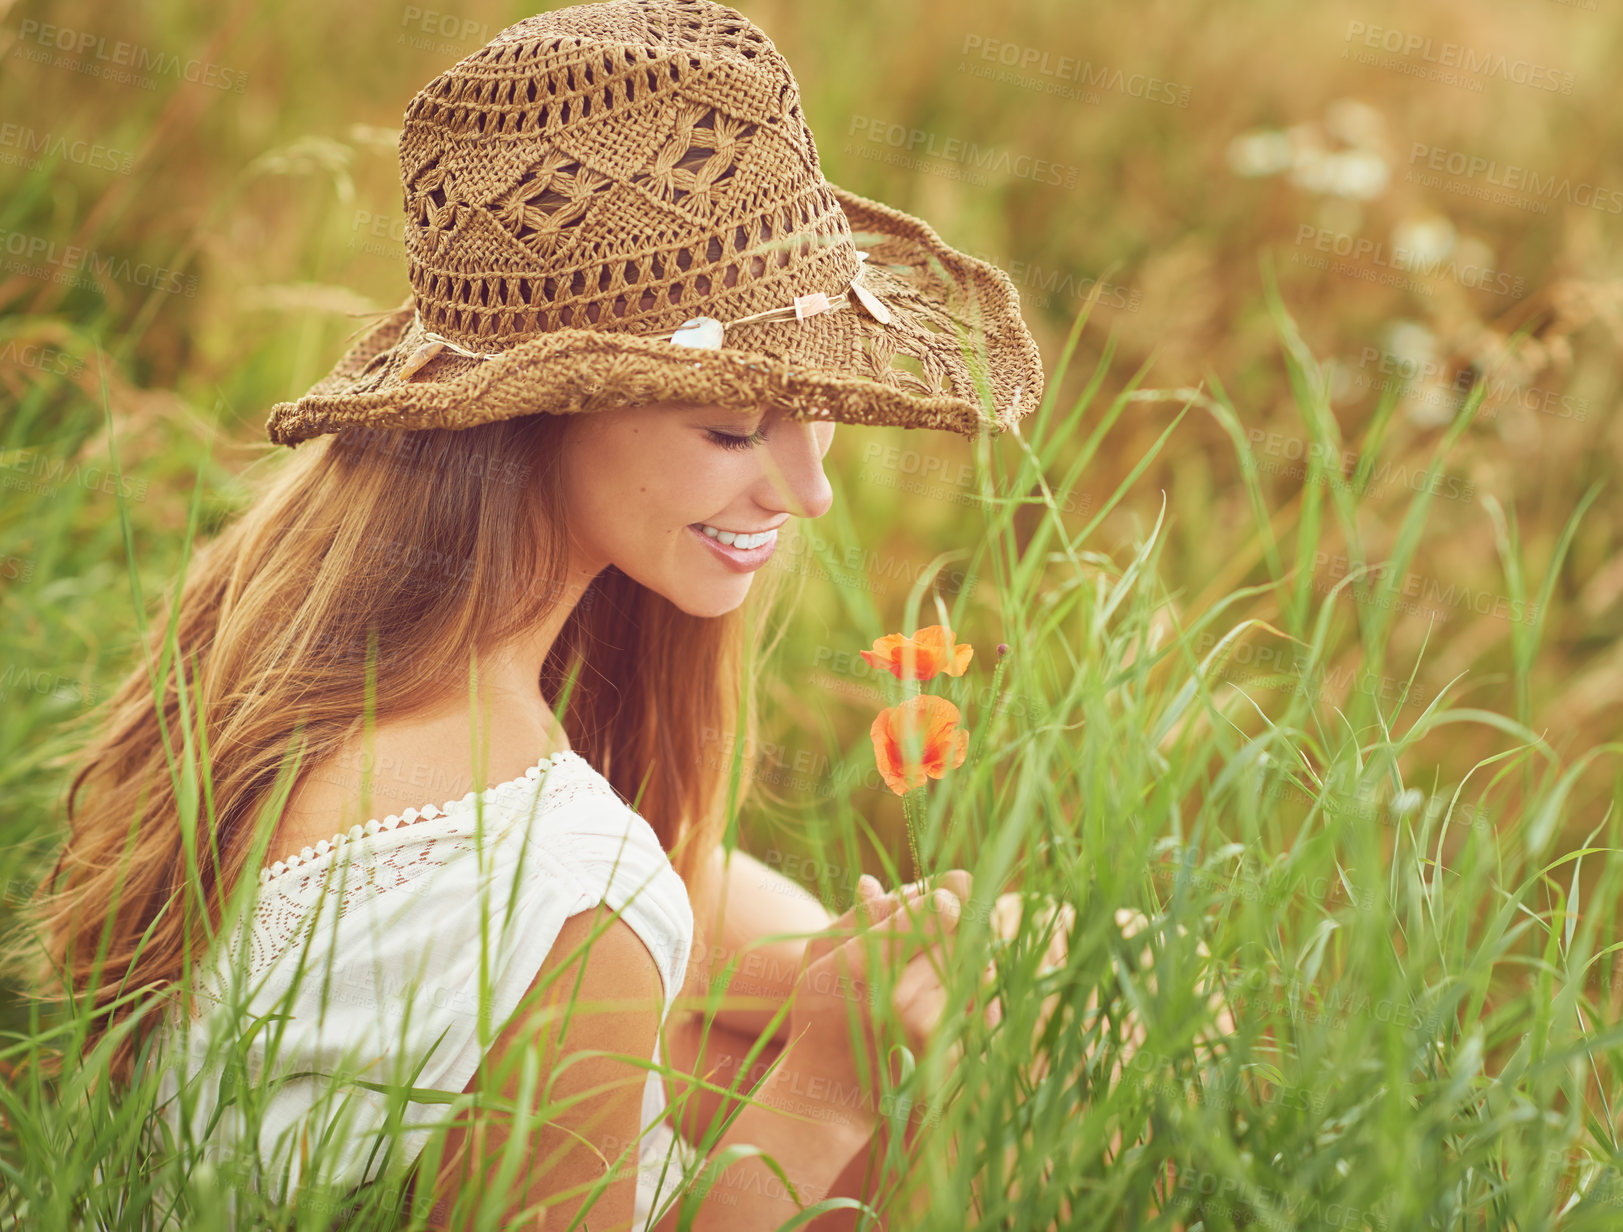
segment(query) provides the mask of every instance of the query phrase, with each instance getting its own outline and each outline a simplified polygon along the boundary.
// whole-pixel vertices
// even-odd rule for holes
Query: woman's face
[[[791,517],[819,517],[830,508],[833,495],[822,466],[835,432],[834,422],[799,422],[776,409],[746,413],[713,406],[661,403],[572,416],[565,434],[562,464],[575,569],[592,577],[611,564],[691,615],[718,616],[742,604],[756,570],[764,566],[777,546],[774,532],[756,547],[748,536],[775,531]],[[725,546],[704,528],[747,536],[742,545]]]

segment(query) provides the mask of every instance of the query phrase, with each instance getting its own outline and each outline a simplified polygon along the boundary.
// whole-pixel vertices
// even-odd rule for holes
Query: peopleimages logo
[[[1584,422],[1590,405],[1589,399],[1558,391],[1522,385],[1509,378],[1486,373],[1473,366],[1462,367],[1450,377],[1450,365],[1439,359],[1411,359],[1374,347],[1364,347],[1356,370],[1348,374],[1349,385],[1382,393],[1393,387],[1428,401],[1443,393],[1456,400],[1470,394],[1479,384],[1485,386],[1480,420],[1495,419],[1499,406],[1509,403],[1527,411]]]
[[[47,374],[67,376],[76,375],[86,367],[83,361],[59,348],[11,338],[0,349],[0,363],[33,370]]]
[[[169,76],[223,91],[241,94],[246,89],[247,74],[239,70],[195,59],[183,59],[176,55],[120,40],[109,43],[106,37],[95,33],[27,19],[21,23],[19,34],[22,40],[77,57],[81,71],[93,70],[91,74],[115,80],[134,77],[137,73],[148,73],[158,77]],[[135,78],[139,83],[151,78]]]
[[[1462,263],[1445,257],[1426,257],[1412,249],[1396,245],[1390,247],[1382,242],[1304,223],[1299,225],[1295,243],[1298,249],[1307,246],[1317,252],[1350,259],[1353,264],[1366,262],[1370,265],[1430,277],[1444,278],[1466,288],[1504,295],[1521,296],[1525,289],[1525,278],[1471,262]],[[1321,260],[1303,262],[1323,268],[1327,263]]]
[[[14,261],[0,260],[0,269],[11,270],[66,285],[96,288],[96,277],[150,288],[161,293],[177,293],[196,296],[197,275],[183,275],[180,271],[98,252],[78,245],[61,245],[56,241],[19,232],[0,229],[0,254],[18,259]]]
[[[1086,301],[1096,284],[1100,289],[1099,302],[1102,306],[1136,312],[1142,303],[1142,294],[1140,290],[1001,255],[966,248],[961,250],[967,255],[1001,267],[1021,293],[1023,302],[1029,302],[1036,307],[1048,307],[1055,297],[1063,296],[1078,302]]]
[[[1623,190],[1602,188],[1583,180],[1575,184],[1570,177],[1542,176],[1534,170],[1424,143],[1417,142],[1412,145],[1408,181],[1416,180],[1417,164],[1423,164],[1424,170],[1462,179],[1481,179],[1483,183],[1511,194],[1519,193],[1546,201],[1563,200],[1570,204],[1616,214],[1623,213]],[[1423,186],[1437,186],[1422,180]]]
[[[1498,53],[1482,51],[1460,43],[1435,41],[1429,37],[1393,28],[1369,25],[1361,21],[1349,21],[1344,41],[1411,59],[1418,59],[1441,69],[1457,69],[1480,76],[1495,77],[1518,84],[1568,95],[1574,92],[1575,78],[1572,73]]]
[[[32,168],[39,166],[42,158],[84,166],[92,170],[105,170],[128,175],[133,169],[135,154],[81,139],[71,139],[52,132],[40,133],[30,127],[14,122],[0,123],[0,162]]]
[[[1055,55],[1050,49],[1027,46],[967,33],[960,54],[991,63],[982,65],[960,60],[959,71],[978,77],[986,77],[1059,96],[1093,102],[1101,101],[1100,90],[1139,99],[1187,109],[1193,92],[1189,86],[1141,72],[1132,72],[1107,64],[1097,65],[1070,55]]]
[[[852,115],[847,135],[861,138],[869,143],[890,147],[892,152],[911,160],[929,156],[958,164],[971,171],[1030,179],[1036,182],[1074,188],[1079,181],[1080,167],[1037,158],[994,146],[983,146],[956,136],[940,138],[936,133],[867,117]]]

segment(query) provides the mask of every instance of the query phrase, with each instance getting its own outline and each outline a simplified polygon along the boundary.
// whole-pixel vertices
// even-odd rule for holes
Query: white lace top
[[[541,761],[523,776],[449,803],[368,822],[261,871],[258,899],[237,928],[223,928],[214,950],[194,975],[199,1014],[183,1027],[177,1011],[167,1023],[160,1097],[165,1117],[180,1142],[179,1073],[185,1076],[192,1132],[216,1167],[234,1169],[223,1188],[228,1200],[245,1181],[244,1158],[257,1150],[262,1190],[282,1202],[308,1173],[333,1200],[381,1174],[387,1141],[378,1135],[394,1103],[403,1126],[446,1120],[449,1107],[367,1089],[360,1080],[460,1094],[471,1080],[488,1046],[532,983],[567,918],[605,902],[638,934],[657,964],[665,989],[665,1015],[683,985],[693,938],[693,917],[685,887],[651,828],[580,755],[566,750]],[[639,1229],[673,1197],[696,1156],[668,1122],[662,1076],[650,1071],[644,1092],[636,1210]],[[256,1016],[272,1013],[246,1048],[246,1063],[262,1109],[257,1143],[246,1142],[245,1117],[206,1027],[246,1036]],[[246,959],[243,1009],[233,1018],[225,1009],[231,963]],[[420,1154],[431,1132],[426,1127],[401,1133],[395,1164],[403,1168]],[[479,1022],[482,942],[489,1017]]]

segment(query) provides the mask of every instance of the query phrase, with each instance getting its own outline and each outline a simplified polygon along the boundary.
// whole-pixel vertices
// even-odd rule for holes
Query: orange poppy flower
[[[973,654],[973,647],[968,643],[954,644],[952,633],[945,626],[938,625],[920,629],[911,639],[903,634],[891,634],[876,640],[873,649],[860,651],[861,655],[871,666],[888,670],[899,679],[907,680],[904,650],[911,644],[914,654],[913,679],[925,682],[941,672],[954,677],[963,675]]]
[[[870,729],[879,771],[893,792],[901,796],[911,788],[924,785],[928,778],[941,778],[947,769],[961,765],[967,756],[969,733],[957,726],[961,711],[950,700],[938,696],[921,694],[879,712]],[[906,764],[903,732],[910,727],[919,730],[922,744],[921,761]]]

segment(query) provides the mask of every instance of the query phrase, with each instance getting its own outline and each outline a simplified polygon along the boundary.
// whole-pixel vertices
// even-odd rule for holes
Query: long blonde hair
[[[167,620],[155,620],[142,660],[92,716],[93,732],[67,794],[68,842],[22,915],[40,941],[9,947],[9,959],[38,990],[62,986],[91,1014],[87,1050],[141,1006],[140,989],[161,998],[180,976],[221,920],[223,906],[269,832],[293,753],[307,767],[332,754],[361,729],[370,668],[375,718],[407,716],[467,686],[469,651],[480,655],[539,619],[563,594],[568,529],[557,471],[566,420],[537,414],[460,430],[352,431],[307,442],[262,480],[250,507],[194,555],[173,610],[175,656],[164,662]],[[746,645],[746,629],[766,630],[784,571],[761,570],[745,605],[719,618],[692,617],[611,565],[573,609],[546,662],[539,688],[554,703],[569,688],[563,723],[571,744],[649,821],[691,888],[698,883],[723,833],[731,748],[755,749],[754,679],[763,647]],[[108,1073],[126,1084],[157,1019],[149,1002],[112,1048]]]

